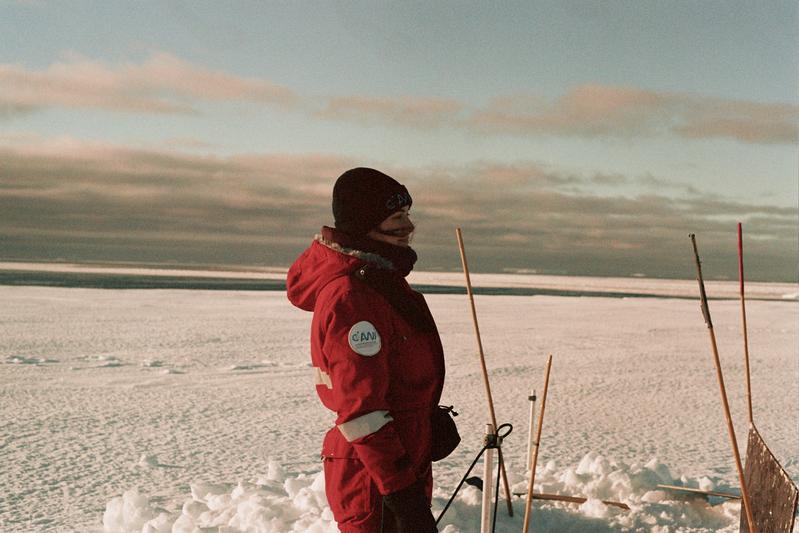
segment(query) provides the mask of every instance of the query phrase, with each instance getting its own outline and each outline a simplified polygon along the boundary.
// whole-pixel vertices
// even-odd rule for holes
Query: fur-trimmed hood
[[[388,260],[379,255],[351,248],[345,247],[335,242],[327,240],[320,233],[314,236],[314,241],[318,242],[324,246],[339,253],[351,256],[376,265],[381,268],[387,270],[394,270],[394,265]]]
[[[316,235],[310,247],[303,252],[289,269],[287,277],[287,296],[293,305],[307,311],[313,311],[320,291],[332,280],[342,276],[347,276],[361,266],[367,263],[373,264],[384,270],[394,270],[393,264],[388,260],[376,254],[341,246],[337,243],[324,239],[322,235]]]

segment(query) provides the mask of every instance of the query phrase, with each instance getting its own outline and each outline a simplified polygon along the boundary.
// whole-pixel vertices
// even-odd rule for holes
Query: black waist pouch
[[[459,415],[454,411],[452,406],[437,406],[433,411],[431,420],[432,430],[432,446],[431,455],[432,461],[437,461],[443,459],[451,454],[456,448],[461,440],[455,423],[453,417]]]

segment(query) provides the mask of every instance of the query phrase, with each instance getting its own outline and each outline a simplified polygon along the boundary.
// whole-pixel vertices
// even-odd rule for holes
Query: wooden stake
[[[536,468],[538,453],[540,446],[540,442],[545,410],[552,359],[551,353],[548,358],[545,376],[544,389],[542,398],[541,411],[539,419],[536,437],[536,444],[535,451],[533,456],[529,482],[525,507],[525,514],[523,526],[523,533],[527,533],[529,528],[529,522],[532,509],[533,490]]]
[[[588,498],[582,497],[578,497],[558,494],[542,493],[533,493],[533,500],[560,501],[570,503],[577,503],[581,504],[586,502]],[[625,503],[607,500],[601,500],[603,504],[625,510],[630,510],[629,506]],[[524,493],[514,493],[514,495],[522,496],[527,494],[526,492]]]
[[[743,256],[742,235],[742,226],[740,221],[737,226],[738,246],[739,279],[743,337],[744,343],[745,367],[747,394],[748,414],[750,426],[754,425],[753,420],[752,400],[751,393],[750,366],[750,362],[748,344],[748,336],[745,305],[744,278]]]
[[[731,441],[740,483],[743,502],[750,532],[756,533],[750,502],[744,478],[743,470],[729,407],[726,392],[719,356],[705,291],[698,251],[694,234],[689,235],[692,242],[697,270],[697,280],[699,285],[700,297],[702,311],[709,333],[719,387],[729,435]]]
[[[712,496],[730,499],[741,499],[741,496],[736,494],[716,491],[707,491],[695,488],[686,487],[670,485],[658,484],[656,488],[660,488],[672,491],[684,492],[706,496]]]
[[[472,288],[470,280],[470,276],[461,230],[458,226],[456,233],[462,263],[466,282],[467,291],[469,299],[480,359],[484,385],[489,409],[490,421],[494,428],[498,427],[497,423],[484,354],[474,300]],[[511,500],[512,497],[503,460],[500,459],[499,464],[507,505],[507,509],[509,516],[513,517],[513,510]]]

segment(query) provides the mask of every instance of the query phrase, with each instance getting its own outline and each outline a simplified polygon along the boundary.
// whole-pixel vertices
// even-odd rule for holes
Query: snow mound
[[[667,491],[657,488],[659,484],[686,486],[708,490],[717,489],[716,483],[706,477],[691,479],[684,477],[674,478],[666,465],[653,458],[644,464],[636,463],[629,465],[611,460],[590,451],[574,466],[559,469],[555,461],[549,461],[544,467],[537,470],[534,492],[582,497],[587,499],[581,504],[535,501],[534,508],[543,510],[539,517],[547,525],[543,530],[559,530],[566,522],[579,525],[581,530],[618,531],[670,531],[676,527],[681,531],[737,531],[740,503],[736,501],[708,501],[700,496]],[[527,481],[513,485],[513,493],[527,492]],[[630,507],[629,511],[603,503],[603,501],[624,503]],[[552,514],[556,508],[573,514],[569,517],[558,517]]]
[[[103,518],[104,531],[117,532],[168,533],[170,529],[169,524],[169,514],[160,509],[151,507],[148,498],[140,494],[136,488],[127,491],[121,496],[115,498],[108,503]]]
[[[740,502],[710,503],[702,498],[656,489],[659,482],[714,488],[711,479],[673,479],[667,466],[653,459],[643,465],[618,463],[590,452],[577,464],[559,470],[553,460],[537,472],[536,491],[587,498],[582,504],[538,500],[534,502],[533,527],[541,531],[695,531],[736,531],[740,510]],[[272,459],[268,464],[266,474],[259,476],[255,482],[223,483],[191,483],[189,496],[179,509],[171,512],[154,505],[134,488],[108,502],[103,519],[104,531],[111,533],[190,533],[209,530],[232,531],[334,533],[338,531],[325,495],[323,473],[288,475],[281,464]],[[479,529],[482,494],[475,486],[464,486],[440,523],[439,530],[446,533],[468,533]],[[523,521],[525,499],[523,495],[514,499],[515,517],[505,515],[503,504],[498,515],[497,532],[519,532]],[[432,511],[437,517],[449,498],[451,488],[435,487]],[[513,492],[524,492],[527,482],[517,476]],[[605,504],[603,500],[622,502],[630,507],[629,511]],[[142,461],[149,465],[158,460],[154,457],[143,456]]]
[[[77,358],[78,361],[85,362],[94,363],[90,368],[114,368],[123,366],[123,361],[116,356],[108,355],[94,355],[90,356],[82,356]],[[81,367],[85,369],[89,367]]]
[[[278,363],[268,360],[264,360],[264,361],[252,363],[242,363],[234,364],[228,367],[228,371],[240,371],[257,370],[265,368],[270,368],[278,366]]]
[[[102,356],[98,358],[99,363],[97,366],[101,368],[115,368],[123,366],[123,362],[116,357],[112,356],[104,357],[106,356]]]
[[[282,469],[278,464],[258,483],[241,482],[233,486],[226,484],[194,483],[190,485],[191,497],[186,499],[179,512],[169,513],[152,505],[149,500],[133,488],[108,503],[103,519],[104,531],[118,533],[191,533],[209,528],[227,531],[256,531],[266,533],[293,532],[326,533],[337,533],[338,529],[328,506],[324,491],[324,478],[322,472],[310,476],[302,474],[281,482],[271,479],[282,476]]]
[[[59,361],[55,359],[35,357],[31,358],[22,356],[8,356],[5,361],[7,364],[11,364],[30,365],[39,366],[47,364],[57,363]]]

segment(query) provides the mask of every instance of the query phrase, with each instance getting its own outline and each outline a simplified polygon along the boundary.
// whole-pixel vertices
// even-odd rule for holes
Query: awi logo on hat
[[[393,193],[387,200],[385,204],[386,208],[393,211],[400,208],[410,204],[411,199],[409,192]]]

